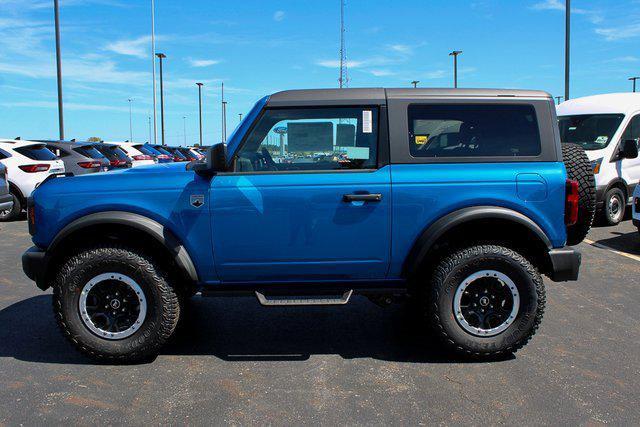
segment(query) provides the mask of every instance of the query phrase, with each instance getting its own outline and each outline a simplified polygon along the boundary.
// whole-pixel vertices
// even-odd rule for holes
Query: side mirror
[[[204,176],[212,176],[219,172],[223,172],[227,171],[227,155],[226,144],[220,143],[209,148],[205,160],[201,162],[192,163],[191,169],[198,174]]]
[[[618,159],[634,159],[638,157],[638,145],[636,140],[625,140],[621,143],[618,155]]]

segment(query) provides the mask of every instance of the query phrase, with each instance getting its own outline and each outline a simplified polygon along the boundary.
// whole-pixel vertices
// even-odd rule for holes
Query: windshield
[[[582,146],[586,150],[598,150],[607,147],[624,118],[624,114],[590,114],[586,115],[581,115],[563,116],[559,117],[559,124],[561,141],[568,143],[575,143]]]

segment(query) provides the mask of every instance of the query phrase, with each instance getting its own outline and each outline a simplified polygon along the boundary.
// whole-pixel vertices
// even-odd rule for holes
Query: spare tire
[[[567,227],[567,245],[575,245],[583,241],[587,234],[593,222],[596,209],[596,202],[595,179],[590,162],[583,148],[578,145],[570,143],[562,143],[562,151],[563,159],[567,173],[568,179],[577,181],[579,190],[578,217],[577,222],[573,225]]]

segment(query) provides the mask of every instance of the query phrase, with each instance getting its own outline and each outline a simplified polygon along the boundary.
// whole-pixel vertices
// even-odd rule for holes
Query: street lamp
[[[449,52],[449,56],[453,56],[454,60],[454,88],[458,88],[458,74],[457,57],[463,52],[461,51],[455,50],[450,53]]]
[[[222,104],[222,122],[223,128],[222,132],[223,136],[223,140],[222,142],[226,143],[226,117],[227,101],[223,101]]]
[[[417,89],[417,84],[420,82],[416,80],[412,81],[411,83],[415,89],[416,87]]]
[[[565,93],[564,97],[565,101],[570,100],[570,11],[570,0],[566,0],[565,11]]]
[[[556,96],[555,98],[557,101],[558,106],[563,98],[563,96]]]
[[[242,113],[239,113],[239,122],[242,122]]]
[[[130,98],[128,99],[129,107],[129,113],[130,131],[130,141],[133,142],[132,129],[132,99]]]
[[[202,136],[202,89],[203,83],[197,82],[196,85],[198,86],[199,106],[199,141],[201,147],[203,145]]]
[[[631,81],[632,81],[633,87],[633,91],[635,94],[636,90],[636,80],[640,79],[640,77],[632,77],[628,79]]]
[[[152,79],[153,107],[153,144],[157,144],[157,119],[156,96],[156,79],[155,56],[155,1],[151,0],[151,45],[152,73]],[[151,138],[149,142],[151,144]]]
[[[184,138],[183,141],[185,148],[186,146],[186,116],[183,116],[183,134]]]
[[[64,141],[64,127],[63,110],[62,87],[62,78],[61,55],[60,39],[59,16],[59,0],[54,0],[54,12],[55,30],[56,52],[57,81],[58,103],[59,132],[59,139]]]
[[[156,55],[159,59],[160,83],[160,90],[161,112],[161,142],[164,147],[165,144],[165,138],[164,115],[164,111],[163,88],[163,59],[166,58],[166,55],[162,53],[157,53]]]

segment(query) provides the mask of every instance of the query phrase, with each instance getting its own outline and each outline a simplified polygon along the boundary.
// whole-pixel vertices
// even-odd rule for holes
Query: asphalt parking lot
[[[594,228],[588,238],[591,243],[582,243],[583,265],[579,282],[555,283],[547,279],[547,309],[541,329],[529,345],[512,357],[489,363],[464,362],[440,353],[433,343],[418,334],[399,304],[382,309],[360,296],[347,306],[327,308],[263,308],[252,298],[195,298],[183,330],[153,363],[130,366],[97,365],[77,354],[59,334],[52,315],[50,292],[40,292],[22,273],[19,256],[30,244],[26,222],[0,223],[0,426],[58,424],[277,424],[492,424],[577,425],[606,423],[632,425],[640,424],[640,257],[640,236],[629,220],[617,227]]]

